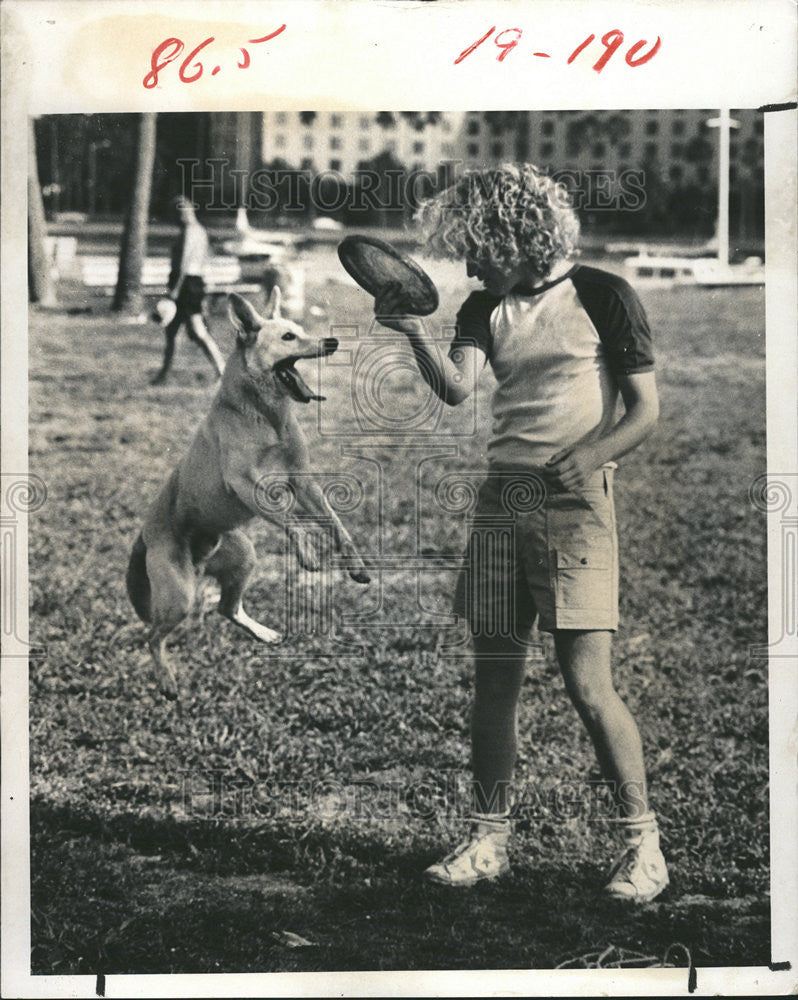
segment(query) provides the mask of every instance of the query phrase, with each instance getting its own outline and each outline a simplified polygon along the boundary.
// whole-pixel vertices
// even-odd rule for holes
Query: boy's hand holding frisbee
[[[423,328],[421,323],[409,307],[408,298],[399,281],[386,285],[376,296],[374,309],[376,317],[381,324],[389,328],[408,335],[419,334]]]
[[[344,239],[338,247],[339,259],[344,267],[357,283],[375,298],[375,314],[383,326],[408,334],[418,333],[423,327],[414,317],[429,315],[437,309],[439,301],[437,289],[428,275],[412,258],[381,240],[369,236],[353,235]]]

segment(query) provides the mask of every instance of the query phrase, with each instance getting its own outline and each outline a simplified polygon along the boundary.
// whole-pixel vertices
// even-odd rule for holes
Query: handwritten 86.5
[[[507,28],[494,35],[497,27],[493,26],[482,36],[462,51],[454,61],[455,66],[463,61],[492,36],[494,45],[500,50],[496,58],[501,63],[519,43],[523,35],[522,28]],[[618,29],[612,29],[603,35],[600,42],[603,50],[592,67],[596,72],[601,72],[613,56],[624,45],[624,33]],[[648,44],[647,40],[641,39],[628,46],[625,55],[625,63],[633,68],[643,65],[651,60],[659,51],[662,39],[658,35],[655,42],[645,51],[641,52]],[[573,63],[596,39],[595,34],[591,33],[575,47],[567,57],[567,64]],[[551,58],[550,52],[536,51],[531,54],[536,57]]]
[[[150,70],[141,81],[145,89],[153,89],[159,85],[159,74],[182,54],[185,47],[184,42],[176,37],[170,37],[163,40],[153,51],[150,58]],[[183,83],[193,83],[200,79],[204,72],[203,63],[198,59],[199,54],[215,41],[215,36],[209,36],[192,49],[179,65],[178,78]],[[285,24],[264,37],[248,40],[248,44],[252,45],[264,43],[281,34],[287,28]],[[251,62],[248,50],[242,46],[238,49],[242,58],[235,63],[237,69],[247,69]],[[215,64],[210,72],[213,77],[222,69],[221,65]]]

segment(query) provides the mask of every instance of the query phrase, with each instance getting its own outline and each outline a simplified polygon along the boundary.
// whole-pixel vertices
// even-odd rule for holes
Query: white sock
[[[618,817],[611,820],[612,824],[616,826],[627,844],[637,844],[648,838],[658,834],[658,827],[656,815],[652,810],[639,817]]]
[[[489,814],[476,812],[472,812],[469,817],[472,822],[490,830],[502,831],[508,829],[510,825],[509,817],[510,811],[508,810],[503,813],[497,813]]]

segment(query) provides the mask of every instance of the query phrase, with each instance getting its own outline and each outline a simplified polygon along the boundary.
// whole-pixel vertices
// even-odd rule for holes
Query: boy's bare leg
[[[156,385],[161,384],[165,381],[171,366],[175,348],[175,340],[180,327],[184,320],[184,316],[178,311],[176,315],[168,325],[164,328],[165,340],[164,354],[161,369],[151,381],[150,385]]]
[[[438,884],[467,886],[483,879],[494,879],[510,869],[507,847],[511,831],[508,815],[511,805],[510,790],[517,749],[517,706],[522,684],[527,650],[522,639],[474,636],[475,660],[475,692],[472,719],[472,811],[469,837],[442,859],[425,870],[423,877]]]
[[[517,707],[524,676],[527,649],[524,642],[529,632],[517,639],[505,636],[486,637],[474,636],[475,664],[475,689],[471,729],[474,810],[481,814],[505,814],[510,808],[510,790],[517,751]]]
[[[216,343],[211,335],[201,314],[195,313],[189,317],[188,328],[190,338],[199,345],[205,355],[213,366],[218,376],[222,374],[224,367],[224,359]]]
[[[557,657],[567,691],[592,740],[603,776],[610,783],[621,816],[636,819],[648,812],[645,772],[640,734],[633,717],[615,689],[611,673],[611,633],[607,631],[560,630],[553,633]]]

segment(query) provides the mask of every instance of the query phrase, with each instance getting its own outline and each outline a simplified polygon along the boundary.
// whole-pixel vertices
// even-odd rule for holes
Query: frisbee
[[[338,246],[338,254],[343,267],[362,288],[375,297],[389,284],[398,282],[406,298],[407,313],[423,316],[431,314],[437,309],[439,302],[438,292],[430,277],[413,259],[381,240],[369,236],[353,235],[345,238]]]

